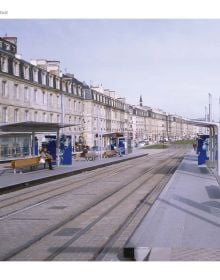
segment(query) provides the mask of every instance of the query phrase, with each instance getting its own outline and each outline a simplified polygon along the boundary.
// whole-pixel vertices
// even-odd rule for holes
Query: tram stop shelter
[[[32,138],[31,152],[33,156],[35,147],[34,146],[35,136],[38,132],[38,134],[51,133],[55,133],[56,135],[56,152],[57,156],[56,160],[57,166],[59,166],[60,160],[59,144],[60,140],[60,130],[64,129],[64,128],[73,126],[77,126],[80,124],[73,124],[53,123],[40,122],[28,121],[24,121],[26,122],[10,123],[0,125],[0,137],[2,132],[2,134],[11,134],[22,133],[31,134]]]
[[[208,164],[209,162],[209,167],[214,168],[216,168],[217,174],[219,177],[220,175],[220,123],[214,122],[202,121],[198,121],[188,120],[188,124],[189,123],[193,125],[201,127],[205,127],[209,129],[209,159]]]

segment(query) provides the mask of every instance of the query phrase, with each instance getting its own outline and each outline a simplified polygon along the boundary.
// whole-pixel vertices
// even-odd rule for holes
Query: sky
[[[22,54],[22,58],[28,61],[35,59],[60,60],[62,71],[74,74],[76,78],[94,86],[102,84],[104,88],[112,90],[121,96],[126,98],[126,102],[133,105],[138,105],[140,95],[142,95],[144,105],[164,110],[168,113],[175,114],[188,118],[200,118],[205,116],[205,107],[209,104],[208,93],[212,94],[212,112],[214,120],[219,121],[220,73],[220,19],[0,19],[0,36],[16,36],[18,40],[18,53]]]

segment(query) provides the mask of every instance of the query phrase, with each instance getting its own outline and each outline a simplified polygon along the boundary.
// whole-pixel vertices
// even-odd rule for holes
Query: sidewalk
[[[128,242],[125,247],[124,253],[132,250],[135,259],[138,260],[148,259],[150,261],[167,261],[194,260],[201,261],[208,260],[213,261],[220,260],[220,187],[215,176],[205,167],[198,167],[197,162],[197,157],[193,151],[186,156],[170,180],[161,194]]]
[[[97,159],[93,161],[87,161],[83,158],[78,161],[74,160],[72,166],[61,166],[57,167],[55,166],[54,170],[42,169],[37,170],[33,171],[29,171],[21,174],[14,174],[12,169],[10,167],[10,163],[4,163],[0,164],[0,193],[1,193],[7,190],[12,189],[16,187],[24,187],[51,181],[57,179],[87,171],[117,163],[128,160],[144,156],[148,154],[152,154],[162,152],[162,150],[140,149],[136,149],[133,153],[120,157],[118,156],[110,158]]]

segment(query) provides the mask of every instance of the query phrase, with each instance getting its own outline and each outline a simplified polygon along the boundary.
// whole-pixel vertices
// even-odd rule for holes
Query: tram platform
[[[124,155],[123,157],[115,156],[117,157],[97,159],[93,161],[86,161],[84,158],[76,161],[74,160],[71,166],[62,166],[57,167],[55,166],[53,170],[49,170],[48,168],[25,172],[21,174],[17,173],[15,175],[10,167],[10,163],[4,163],[0,164],[0,194],[6,191],[13,190],[17,188],[22,188],[31,186],[42,183],[48,182],[56,179],[60,179],[69,176],[96,169],[101,167],[108,166],[113,164],[140,157],[144,156],[148,154],[152,154],[162,152],[162,150],[140,149],[136,149],[130,154]]]
[[[128,241],[124,249],[124,257],[131,258],[137,260],[160,261],[220,261],[220,187],[217,178],[212,171],[205,167],[198,167],[195,152],[190,152],[185,157],[172,177],[152,207],[139,226]]]

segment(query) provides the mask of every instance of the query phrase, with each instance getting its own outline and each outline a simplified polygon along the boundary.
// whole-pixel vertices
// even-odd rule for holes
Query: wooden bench
[[[40,163],[40,156],[37,157],[27,158],[26,158],[14,160],[11,161],[11,166],[13,169],[14,170],[14,174],[16,174],[16,169],[20,169],[20,173],[22,173],[22,169],[28,167],[30,167],[32,169],[33,167],[37,167]]]
[[[105,151],[103,154],[103,157],[106,158],[112,157],[117,155],[117,151],[115,150],[107,150],[109,151]]]

